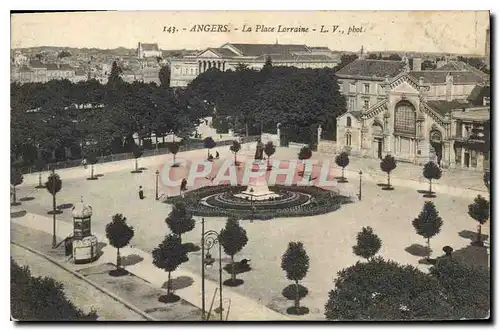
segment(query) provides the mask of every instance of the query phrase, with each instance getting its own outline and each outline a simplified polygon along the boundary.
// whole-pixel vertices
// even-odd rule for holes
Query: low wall
[[[316,150],[320,153],[331,154],[335,154],[337,150],[337,148],[336,141],[325,140],[321,140],[318,145],[318,150]]]

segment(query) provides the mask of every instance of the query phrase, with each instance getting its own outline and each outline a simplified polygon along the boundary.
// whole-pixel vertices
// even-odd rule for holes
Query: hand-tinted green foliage
[[[408,320],[446,319],[453,317],[452,309],[445,297],[438,281],[427,274],[410,265],[401,265],[392,261],[386,261],[381,258],[376,258],[366,262],[358,262],[354,265],[340,271],[337,276],[334,289],[329,292],[329,298],[325,306],[325,317],[329,320]]]

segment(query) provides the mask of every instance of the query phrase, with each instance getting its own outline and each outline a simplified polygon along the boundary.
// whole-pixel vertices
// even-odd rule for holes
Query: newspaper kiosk
[[[98,252],[98,240],[91,232],[91,225],[92,207],[86,204],[82,201],[72,207],[72,215],[74,223],[74,229],[72,241],[73,251],[73,258],[75,263],[86,263],[94,261],[96,259]]]

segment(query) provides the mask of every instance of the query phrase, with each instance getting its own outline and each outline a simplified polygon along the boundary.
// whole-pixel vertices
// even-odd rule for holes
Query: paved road
[[[28,265],[34,277],[45,276],[53,278],[60,282],[64,285],[64,290],[68,299],[85,312],[89,312],[93,307],[97,312],[100,320],[125,320],[144,321],[144,318],[87,283],[42,257],[24,249],[16,245],[11,244],[11,255],[19,265]]]

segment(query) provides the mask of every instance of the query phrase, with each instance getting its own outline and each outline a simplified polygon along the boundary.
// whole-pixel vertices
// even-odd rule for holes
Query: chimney
[[[421,71],[422,69],[422,58],[418,58],[416,57],[414,58],[413,59],[413,71]]]

